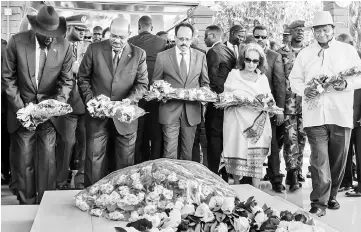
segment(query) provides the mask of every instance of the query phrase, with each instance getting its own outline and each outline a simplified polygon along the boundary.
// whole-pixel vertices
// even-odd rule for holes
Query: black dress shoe
[[[268,175],[266,174],[263,179],[263,181],[270,181],[270,179]]]
[[[288,170],[286,180],[286,184],[290,185],[289,190],[292,192],[297,190],[302,186],[299,182],[298,179],[298,174],[299,174],[297,169],[294,169],[289,171]]]
[[[328,209],[332,209],[336,210],[334,209],[339,209],[340,207],[340,205],[336,199],[336,197],[330,197],[329,201],[328,202]]]
[[[272,185],[272,190],[276,191],[274,192],[283,193],[281,192],[285,190],[285,186],[280,183],[275,183],[273,184]]]
[[[316,207],[312,207],[309,212],[319,217],[327,215],[326,214],[326,210],[321,208]]]
[[[301,172],[299,172],[298,175],[298,181],[301,182],[305,182],[305,179]]]

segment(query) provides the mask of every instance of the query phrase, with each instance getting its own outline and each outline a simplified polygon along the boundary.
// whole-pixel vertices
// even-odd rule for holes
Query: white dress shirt
[[[185,58],[187,69],[187,74],[189,73],[190,63],[190,49],[188,49],[184,52],[185,54],[184,56]],[[182,51],[176,46],[175,47],[176,51],[176,55],[179,68],[180,68],[181,58],[182,60],[182,54],[181,56]]]
[[[237,59],[238,59],[239,55],[239,53],[238,49],[239,49],[237,45],[235,45],[231,44],[228,40],[226,43],[228,48],[229,48],[234,52]]]
[[[341,71],[357,66],[361,66],[361,61],[355,48],[350,45],[333,39],[333,40],[329,42],[329,48],[324,50],[324,54],[320,53],[322,49],[317,41],[302,50],[297,57],[292,70],[289,76],[290,84],[293,92],[294,92],[301,96],[305,96],[304,91],[307,86],[307,83],[314,77],[321,74],[329,75],[333,75],[337,74]],[[311,109],[308,108],[309,104],[304,101],[302,103],[302,110],[304,127],[310,127],[331,124],[349,128],[353,128],[353,113],[354,89],[361,88],[361,77],[347,80],[347,88],[343,91],[337,91],[333,89],[330,92],[322,93],[318,101],[318,106]]]
[[[39,85],[38,75],[39,71],[39,65],[40,53],[41,49],[37,38],[35,40],[36,44],[35,49],[35,77],[37,88]],[[46,57],[48,54],[48,49],[45,49]]]

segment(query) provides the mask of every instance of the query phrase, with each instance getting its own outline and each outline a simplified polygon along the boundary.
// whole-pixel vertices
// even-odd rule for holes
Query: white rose
[[[120,175],[116,177],[115,178],[113,182],[113,185],[122,185],[126,179],[127,176],[125,175]]]
[[[160,197],[158,193],[154,192],[150,192],[147,196],[147,200],[152,201],[159,201],[160,199]]]
[[[173,172],[169,175],[168,175],[167,179],[170,181],[174,182],[178,181],[178,178],[175,172]]]
[[[110,196],[106,194],[102,194],[102,195],[98,197],[95,201],[95,204],[100,207],[102,206],[106,206],[109,202],[109,198]]]
[[[207,223],[208,222],[212,221],[215,218],[213,213],[209,208],[207,204],[203,203],[202,204],[198,206],[196,210],[194,215],[198,217],[201,217],[201,220]]]
[[[175,203],[175,204],[174,208],[180,210],[184,207],[184,204],[182,202],[178,201]]]
[[[249,220],[247,218],[243,217],[238,217],[240,218],[235,218],[234,221],[234,228],[236,231],[237,232],[248,232],[250,228]]]
[[[188,204],[184,206],[181,211],[181,215],[184,217],[188,216],[189,215],[194,215],[195,211],[195,206],[192,204]]]
[[[87,202],[81,199],[76,199],[76,205],[80,210],[84,211],[88,211],[90,208],[90,206],[86,203]]]
[[[163,192],[164,193],[162,193],[165,198],[169,200],[171,200],[173,197],[173,191],[171,190],[165,189],[164,187]]]
[[[228,227],[225,223],[221,222],[218,226],[217,228],[216,226],[215,232],[228,232]]]
[[[165,228],[169,227],[173,228],[177,228],[181,222],[181,214],[179,210],[175,209],[173,209],[169,214],[168,220],[165,221],[162,227]]]
[[[147,214],[152,215],[156,213],[157,211],[157,206],[152,204],[149,204],[145,206],[144,209],[144,213]]]
[[[167,201],[163,200],[164,201],[159,201],[158,203],[158,207],[161,209],[165,209],[166,205],[167,205]]]
[[[109,198],[109,202],[112,204],[114,204],[120,201],[121,198],[119,194],[115,191],[114,191],[110,194]]]
[[[140,219],[139,216],[139,215],[136,211],[132,211],[134,212],[131,212],[131,215],[129,219],[130,222],[134,222]]]
[[[136,172],[137,173],[133,173],[131,176],[131,178],[133,181],[137,181],[140,180],[140,173]]]
[[[94,216],[101,217],[104,211],[101,209],[91,209],[90,212],[90,214]]]
[[[103,183],[100,187],[100,189],[103,193],[107,194],[109,194],[114,190],[114,186],[109,182],[104,184]]]
[[[124,200],[126,204],[131,205],[137,205],[139,202],[137,196],[133,194],[127,194],[129,195],[125,196]]]
[[[182,203],[186,202],[184,201],[186,200],[182,197],[178,197],[177,200],[178,201]]]
[[[160,172],[158,171],[154,173],[153,176],[156,180],[160,181],[164,181],[166,178],[166,176]]]
[[[94,184],[96,185],[91,186],[89,190],[89,194],[92,195],[96,195],[100,189],[100,186],[98,184]]]
[[[183,180],[179,180],[178,185],[179,188],[182,189],[186,189],[188,185],[187,181]]]
[[[154,188],[153,192],[157,193],[158,195],[163,193],[164,187],[160,185],[156,185]]]
[[[203,185],[202,188],[202,192],[205,197],[206,197],[212,193],[213,191],[214,190],[210,187],[206,185]]]
[[[259,211],[256,215],[254,219],[258,225],[260,227],[263,223],[264,222],[268,219],[267,215],[264,215],[266,214],[262,211]]]
[[[210,209],[219,208],[222,206],[223,202],[223,198],[220,196],[215,196],[211,197],[209,204],[209,207]]]
[[[223,203],[221,209],[222,210],[224,214],[230,214],[232,213],[235,206],[235,198],[233,197],[226,197],[225,199],[224,197]]]
[[[173,209],[174,207],[174,203],[170,202],[166,205],[166,209]]]
[[[140,180],[136,180],[138,181],[134,181],[132,185],[133,187],[134,188],[138,190],[142,190],[143,189],[143,185],[141,184]]]
[[[146,213],[143,217],[152,223],[152,228],[158,228],[160,226],[161,220],[157,215],[153,215],[153,216],[147,214]]]
[[[255,214],[256,212],[260,212],[264,210],[263,209],[257,205],[252,207],[251,206],[252,213]]]
[[[109,213],[109,219],[114,220],[120,220],[124,219],[124,215],[122,213],[118,211],[114,211],[114,212]]]
[[[129,188],[126,186],[120,186],[118,189],[120,195],[125,196],[129,194]]]
[[[137,195],[138,200],[139,202],[143,201],[145,197],[145,193],[143,192],[139,192]]]

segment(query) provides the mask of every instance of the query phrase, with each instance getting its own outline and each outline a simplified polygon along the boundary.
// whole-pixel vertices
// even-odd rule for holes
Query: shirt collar
[[[182,51],[177,47],[179,46],[175,46],[176,54],[182,55],[180,54],[184,51]],[[190,53],[190,49],[188,49],[184,52],[186,56],[187,55]]]
[[[328,43],[329,48],[333,46],[335,43],[335,38],[333,37]],[[318,49],[322,49],[322,48],[318,42],[319,41],[315,40],[315,45]]]
[[[212,45],[211,49],[212,48],[223,41],[220,41],[222,40],[216,42]]]

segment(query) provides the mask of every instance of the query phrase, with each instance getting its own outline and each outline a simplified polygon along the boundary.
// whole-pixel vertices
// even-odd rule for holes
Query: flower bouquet
[[[346,80],[348,80],[352,78],[360,78],[361,76],[361,66],[357,66],[359,67],[355,67],[342,71],[336,75],[329,76],[325,75],[320,75],[313,78],[307,83],[307,86],[313,88],[311,89],[316,89],[319,94],[330,92],[332,88],[333,88],[344,82]],[[308,109],[311,110],[319,107],[319,103],[320,95],[316,96],[318,97],[312,99],[305,97],[305,101],[308,105]]]
[[[120,121],[130,123],[140,117],[147,113],[139,107],[135,105],[131,105],[130,99],[124,99],[121,101],[111,101],[110,98],[103,95],[100,95],[90,100],[87,104],[87,108],[90,115],[93,117],[105,118],[103,117],[115,118]]]
[[[311,228],[314,224],[307,214],[301,212],[293,214],[286,212],[278,212],[266,206],[260,208],[252,197],[243,202],[238,199],[233,189],[218,176],[199,163],[187,161],[164,159],[158,159],[116,171],[79,193],[75,197],[75,204],[81,210],[98,217],[104,217],[110,220],[120,220],[129,221],[126,228],[117,227],[115,231],[129,231],[172,232],[178,231],[201,232],[225,232],[230,231],[234,232],[253,231],[276,231],[283,220],[292,223],[301,222]]]
[[[37,104],[30,103],[25,107],[17,111],[17,118],[24,127],[33,132],[39,124],[43,123],[52,117],[57,116],[61,116],[72,112],[72,109],[70,105],[53,99],[49,99],[41,102]]]
[[[253,109],[257,111],[263,111],[268,112],[272,114],[283,114],[283,109],[277,107],[275,102],[272,97],[271,97],[267,94],[262,94],[258,95],[254,98],[253,99],[245,97],[239,97],[231,93],[222,93],[220,94],[219,95],[219,101],[216,103],[214,103],[215,107],[218,108],[224,109],[230,107],[244,107]]]
[[[145,94],[145,100],[150,101],[154,99],[161,100],[165,102],[170,99],[174,99],[191,101],[210,102],[216,102],[218,98],[216,93],[212,92],[209,88],[204,87],[198,88],[192,88],[188,89],[182,88],[172,88],[170,83],[163,80],[157,80],[150,86],[150,90]]]

